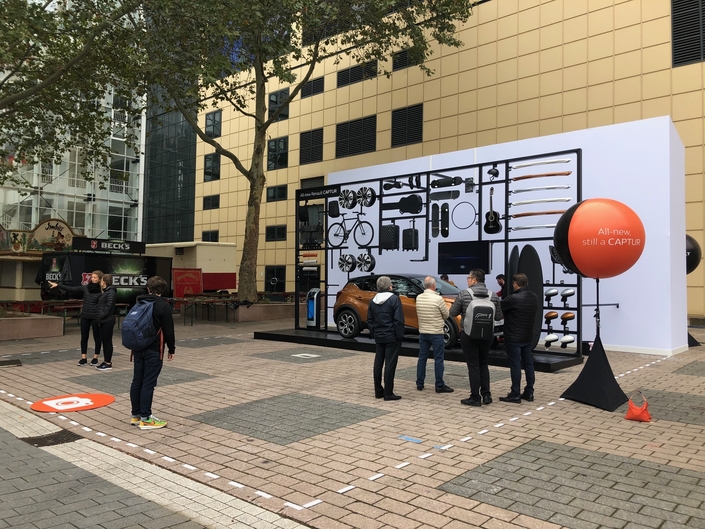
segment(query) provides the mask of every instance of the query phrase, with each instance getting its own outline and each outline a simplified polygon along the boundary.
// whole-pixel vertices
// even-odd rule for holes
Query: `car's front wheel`
[[[352,338],[358,335],[361,329],[361,324],[358,315],[353,310],[345,309],[339,312],[336,318],[337,329],[340,335],[344,338]]]
[[[445,348],[451,348],[457,344],[458,338],[458,332],[454,321],[450,319],[446,319],[444,323],[443,331],[444,337]]]

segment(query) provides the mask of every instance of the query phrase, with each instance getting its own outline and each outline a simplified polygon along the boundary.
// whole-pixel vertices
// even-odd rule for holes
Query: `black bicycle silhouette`
[[[371,223],[360,220],[360,216],[366,215],[364,212],[357,212],[355,221],[349,230],[346,226],[346,220],[352,219],[345,219],[345,213],[339,214],[343,217],[341,222],[337,222],[329,226],[327,241],[329,246],[336,248],[340,247],[347,242],[352,232],[354,240],[360,248],[368,246],[372,243],[374,236],[374,229]]]

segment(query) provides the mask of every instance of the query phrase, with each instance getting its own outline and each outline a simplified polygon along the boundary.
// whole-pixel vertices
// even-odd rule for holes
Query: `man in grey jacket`
[[[386,401],[400,400],[401,396],[393,394],[395,372],[402,340],[404,335],[405,323],[400,299],[392,290],[391,279],[387,276],[380,276],[377,281],[378,292],[370,303],[368,309],[367,326],[376,344],[376,352],[373,370],[375,397],[382,398]],[[384,364],[384,388],[382,384],[382,368]]]
[[[493,337],[491,336],[486,340],[471,339],[464,331],[464,326],[461,322],[461,346],[467,362],[471,394],[469,398],[461,400],[462,405],[479,406],[492,403],[488,363],[488,356]],[[499,300],[496,294],[488,289],[485,284],[485,272],[479,269],[474,269],[469,272],[467,279],[468,289],[462,290],[450,308],[450,316],[455,317],[461,313],[463,320],[473,297],[468,291],[470,288],[476,297],[489,297],[495,306],[495,321],[502,320],[502,311]]]

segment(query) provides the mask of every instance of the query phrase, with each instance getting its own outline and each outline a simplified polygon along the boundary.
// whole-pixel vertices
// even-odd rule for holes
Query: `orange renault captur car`
[[[387,275],[391,279],[393,291],[399,295],[405,320],[406,332],[411,333],[418,333],[418,323],[416,309],[416,297],[424,291],[423,283],[424,275],[410,274],[381,274],[369,275],[350,279],[343,289],[337,293],[336,301],[334,307],[334,317],[339,334],[344,338],[353,338],[366,328],[366,324],[369,304],[377,292],[377,279],[382,275]],[[444,326],[444,340],[447,347],[451,347],[458,342],[461,317],[448,318]],[[436,289],[444,299],[449,308],[461,290],[456,287],[436,277]]]

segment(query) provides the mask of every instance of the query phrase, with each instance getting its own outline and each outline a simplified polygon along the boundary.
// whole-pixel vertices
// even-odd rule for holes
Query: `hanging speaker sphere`
[[[568,209],[560,218],[554,231],[554,246],[566,268],[584,277],[598,279],[614,277],[623,273],[633,266],[641,256],[645,243],[645,232],[643,224],[637,214],[630,208],[624,204],[615,200],[603,198],[595,198],[582,201]]]
[[[695,270],[699,265],[702,258],[702,251],[700,246],[698,242],[690,235],[686,235],[686,273],[689,274]]]

